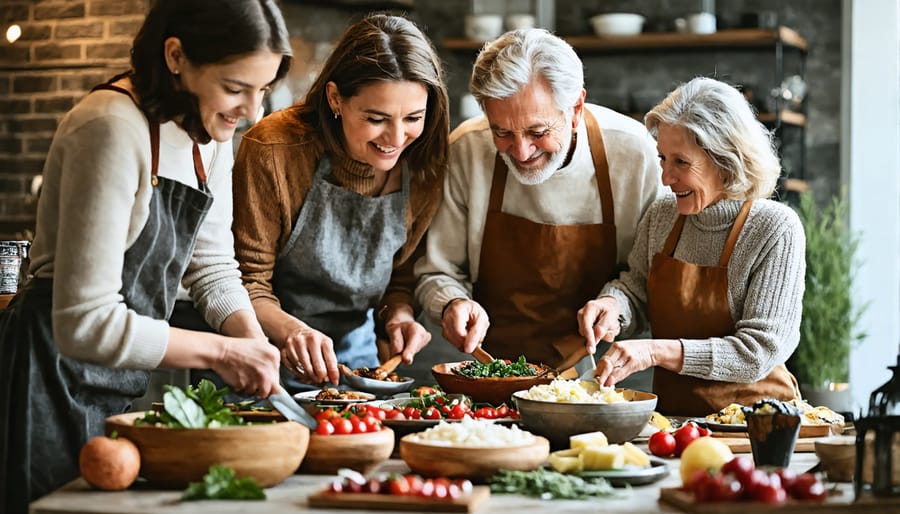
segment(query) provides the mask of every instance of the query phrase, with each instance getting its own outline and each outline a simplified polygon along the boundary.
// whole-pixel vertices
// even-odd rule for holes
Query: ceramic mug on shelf
[[[711,34],[716,32],[716,17],[714,14],[706,12],[702,12],[689,15],[686,18],[686,28],[688,33],[697,34]]]
[[[512,30],[527,29],[535,26],[535,17],[530,14],[507,14],[504,20],[505,26],[507,30]]]
[[[477,41],[486,42],[494,39],[501,35],[503,27],[503,18],[501,15],[487,14],[478,14],[476,15],[467,15],[465,19],[465,34],[467,38]]]

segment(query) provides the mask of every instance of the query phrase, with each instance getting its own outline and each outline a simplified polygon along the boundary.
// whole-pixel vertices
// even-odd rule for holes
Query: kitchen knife
[[[280,384],[276,393],[270,394],[268,400],[277,411],[289,420],[299,423],[307,427],[311,430],[315,430],[318,424],[314,417],[311,415],[294,400]]]
[[[588,357],[592,366],[582,373],[579,378],[582,380],[595,380],[596,366],[596,362],[593,355],[589,355]]]

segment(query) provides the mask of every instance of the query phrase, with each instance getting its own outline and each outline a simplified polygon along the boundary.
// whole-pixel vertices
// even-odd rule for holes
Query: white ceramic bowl
[[[465,24],[464,28],[466,37],[472,40],[486,42],[495,39],[503,33],[503,17],[499,15],[485,14],[479,14],[477,15],[467,15],[465,19]]]
[[[644,16],[633,13],[607,13],[593,16],[589,19],[595,33],[598,37],[632,35],[640,34],[645,20]]]

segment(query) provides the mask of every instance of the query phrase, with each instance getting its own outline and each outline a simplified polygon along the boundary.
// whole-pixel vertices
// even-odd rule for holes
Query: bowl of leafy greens
[[[496,359],[489,363],[481,363],[474,361],[466,361],[436,364],[432,368],[432,374],[443,391],[447,393],[467,394],[475,403],[486,403],[496,406],[510,402],[510,396],[516,391],[528,389],[535,385],[551,383],[555,375],[548,368],[527,362],[523,355],[515,361]]]
[[[143,412],[133,412],[112,416],[106,419],[105,431],[131,440],[138,447],[141,461],[140,475],[152,485],[163,488],[182,488],[193,482],[202,481],[212,464],[232,468],[237,478],[253,478],[260,487],[270,487],[283,481],[298,469],[307,451],[310,436],[308,428],[297,423],[273,419],[257,422],[248,422],[232,407],[224,404],[223,398],[228,389],[217,389],[213,383],[203,380],[197,387],[189,386],[184,390],[175,386],[165,386],[162,409]]]

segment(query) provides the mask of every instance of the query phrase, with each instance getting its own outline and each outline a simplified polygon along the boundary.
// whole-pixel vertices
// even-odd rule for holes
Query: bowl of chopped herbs
[[[510,396],[516,391],[528,389],[532,386],[550,383],[555,376],[546,367],[527,362],[524,356],[520,356],[516,361],[497,359],[489,363],[482,363],[475,361],[465,361],[438,364],[432,367],[432,373],[443,392],[469,395],[475,403],[486,403],[496,406],[503,404],[510,404]]]
[[[183,390],[175,386],[165,386],[162,409],[121,414],[106,418],[106,434],[115,433],[134,442],[140,451],[141,466],[140,475],[152,485],[163,488],[183,488],[192,482],[202,481],[212,465],[224,466],[233,470],[237,478],[253,478],[260,487],[270,487],[283,481],[298,469],[306,453],[310,438],[309,429],[297,423],[273,419],[257,422],[249,422],[223,401],[227,388],[217,389],[213,383],[203,379],[196,387],[190,386]]]

